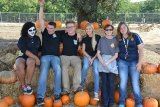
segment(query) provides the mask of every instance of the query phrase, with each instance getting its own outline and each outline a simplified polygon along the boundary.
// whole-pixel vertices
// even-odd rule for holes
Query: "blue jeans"
[[[102,94],[101,93],[102,96],[102,102],[104,106],[113,105],[114,103],[114,78],[115,74],[111,73],[108,73],[100,72],[102,82],[102,86],[101,88]]]
[[[92,65],[93,66],[94,78],[94,92],[98,93],[99,87],[99,79],[98,64],[98,60],[99,59],[95,58]],[[84,56],[83,59],[83,64],[82,73],[81,82],[81,86],[84,87],[86,76],[90,66],[90,63],[87,57]]]
[[[60,58],[58,56],[50,55],[45,55],[41,57],[40,73],[39,81],[38,86],[37,94],[37,98],[44,98],[45,95],[47,82],[48,72],[50,68],[50,66],[52,66],[54,73],[54,95],[60,95],[61,91],[61,65]]]
[[[133,89],[133,93],[135,98],[136,103],[136,107],[141,106],[142,104],[142,97],[141,95],[139,81],[140,77],[140,73],[141,72],[137,71],[136,67],[137,61],[128,62],[123,60],[118,60],[119,75],[120,77],[120,97],[119,104],[121,105],[125,105],[126,95],[127,87],[128,75],[130,78],[131,84]]]

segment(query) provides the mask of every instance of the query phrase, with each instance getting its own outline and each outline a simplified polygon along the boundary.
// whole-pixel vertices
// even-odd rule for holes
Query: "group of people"
[[[102,95],[102,107],[115,107],[114,94],[114,76],[119,73],[120,81],[120,90],[119,107],[125,107],[126,94],[128,77],[130,78],[136,103],[136,107],[142,107],[142,99],[139,82],[141,66],[142,62],[143,54],[143,43],[139,35],[130,31],[126,23],[120,22],[117,29],[117,34],[115,37],[113,34],[114,27],[108,23],[104,28],[104,36],[102,36],[95,34],[93,25],[91,23],[87,23],[84,38],[82,39],[80,34],[76,32],[76,27],[74,21],[66,21],[66,30],[56,30],[55,32],[56,24],[53,22],[49,22],[45,28],[43,10],[44,0],[39,1],[40,6],[39,15],[40,25],[42,36],[42,44],[40,38],[36,34],[36,29],[35,25],[31,22],[26,22],[23,26],[21,32],[21,36],[18,41],[18,47],[24,55],[17,57],[16,62],[16,73],[19,80],[21,84],[22,90],[24,94],[32,94],[33,90],[31,84],[32,79],[34,71],[36,65],[40,66],[40,73],[37,91],[37,103],[39,106],[44,104],[44,100],[46,88],[48,73],[51,66],[54,73],[54,92],[55,102],[60,100],[61,95],[69,95],[71,91],[70,81],[69,77],[68,68],[71,64],[74,70],[73,79],[73,89],[74,93],[75,93],[84,89],[86,77],[88,71],[90,66],[94,67],[93,68],[94,80],[94,100],[99,100],[98,92],[100,85],[100,76],[102,83],[101,89]],[[78,50],[82,47],[83,56],[82,60],[77,54]],[[62,55],[60,55],[60,43],[63,43]],[[60,87],[62,82],[62,88]]]

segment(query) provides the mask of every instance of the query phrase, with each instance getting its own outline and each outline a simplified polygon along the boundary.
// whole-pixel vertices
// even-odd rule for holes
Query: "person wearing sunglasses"
[[[116,105],[114,99],[114,78],[115,74],[118,74],[118,70],[116,60],[118,56],[119,48],[118,49],[118,44],[117,40],[115,36],[113,36],[113,32],[114,28],[112,25],[107,24],[104,28],[105,37],[101,37],[101,38],[98,44],[97,50],[97,54],[99,61],[98,70],[99,70],[102,82],[102,88],[101,86],[102,96],[102,106],[105,107],[116,107]]]
[[[142,40],[138,34],[130,32],[130,31],[126,23],[124,22],[120,22],[117,29],[117,38],[119,43],[118,44],[120,50],[118,54],[118,66],[119,70],[120,84],[120,92],[119,107],[125,107],[125,105],[127,86],[128,76],[130,79],[133,90],[133,92],[135,99],[136,103],[136,107],[143,107],[142,104],[142,98],[141,94],[139,81],[140,77],[140,73],[141,69],[143,54],[143,44]]]
[[[97,47],[99,40],[102,37],[100,36],[96,34],[95,35],[93,24],[89,23],[87,24],[86,25],[86,31],[85,29],[86,34],[82,41],[82,45],[83,57],[83,62],[81,82],[81,85],[84,89],[84,87],[86,76],[90,66],[93,66],[94,78],[94,100],[99,100],[98,96],[99,84],[99,79],[98,64],[97,53],[96,55],[97,51]]]
[[[40,66],[40,61],[38,55],[41,50],[41,42],[39,37],[37,36],[36,35],[36,28],[34,23],[30,22],[26,22],[23,26],[21,32],[21,36],[18,41],[18,43],[17,45],[21,52],[22,52],[22,56],[18,56],[15,63],[16,67],[15,71],[19,81],[20,81],[22,90],[24,94],[32,94],[33,90],[31,86],[31,83],[35,68],[36,65]]]

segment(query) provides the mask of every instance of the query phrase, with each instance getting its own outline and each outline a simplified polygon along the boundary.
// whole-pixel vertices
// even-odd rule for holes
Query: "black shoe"
[[[54,95],[54,102],[58,102],[60,99],[60,95]]]
[[[42,98],[37,98],[37,105],[40,106],[44,104],[44,99]]]
[[[33,90],[31,86],[29,85],[26,86],[27,90],[27,93],[25,94],[31,95],[33,92]]]
[[[61,92],[62,97],[64,95],[69,95],[70,93],[66,91],[65,91]]]
[[[83,90],[83,87],[81,85],[80,88],[79,86],[75,92],[74,90],[74,94],[77,94],[75,93],[79,92]]]

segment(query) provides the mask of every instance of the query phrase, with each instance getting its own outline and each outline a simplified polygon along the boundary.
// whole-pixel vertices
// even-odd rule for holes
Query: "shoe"
[[[27,94],[27,89],[26,85],[21,86],[22,88],[23,94]]]
[[[119,106],[117,107],[125,107],[125,105],[119,104]]]
[[[27,85],[26,87],[27,89],[27,93],[25,94],[31,95],[33,93],[33,89],[32,89],[31,85]]]
[[[109,107],[115,107],[119,106],[115,103],[111,104],[109,104]]]
[[[42,98],[37,98],[37,105],[40,106],[44,104],[44,99]]]
[[[61,92],[62,97],[64,95],[69,95],[70,93],[66,91],[65,91]]]
[[[83,87],[81,85],[80,88],[79,86],[75,92],[74,90],[74,94],[76,94],[78,92],[83,90]]]
[[[94,92],[94,100],[99,101],[99,97],[97,92]]]
[[[54,102],[58,102],[60,99],[60,95],[54,95]]]

